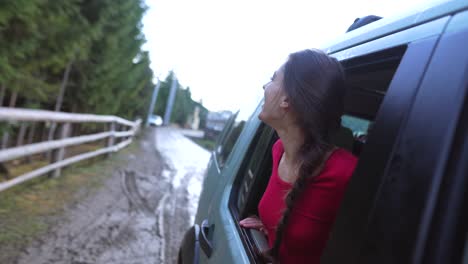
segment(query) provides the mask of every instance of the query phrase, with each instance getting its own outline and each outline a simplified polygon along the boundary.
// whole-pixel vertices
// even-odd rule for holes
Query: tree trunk
[[[56,112],[60,111],[61,107],[62,107],[63,99],[68,81],[73,61],[72,59],[67,65],[65,70],[57,99],[54,110]],[[53,140],[56,127],[56,123],[52,123],[48,134],[47,141],[49,141]],[[47,152],[47,159],[50,160],[51,156],[51,151]]]
[[[65,158],[66,152],[66,151],[65,147],[60,147],[62,148],[57,149],[52,152],[51,153],[51,158],[50,162],[51,164],[56,163],[61,161]],[[64,139],[68,137],[70,131],[71,123],[63,123],[60,128],[59,137],[60,139]],[[50,174],[49,175],[53,177],[56,177],[60,176],[62,168],[57,168]]]
[[[71,111],[72,113],[76,113],[78,108],[78,106],[76,102],[75,101],[72,105]]]
[[[1,142],[2,144],[1,149],[5,149],[8,148],[9,134],[8,132],[5,132],[2,137],[2,142]]]
[[[16,105],[18,93],[17,91],[14,91],[11,96],[10,99],[9,106],[10,108],[14,108]]]
[[[34,141],[34,139],[36,128],[37,123],[33,122],[35,123],[32,123],[28,132],[27,141],[27,145],[29,145],[33,143]]]
[[[55,112],[60,111],[60,110],[62,106],[64,96],[67,84],[68,84],[69,75],[72,67],[73,60],[71,60],[67,65],[64,74],[60,88],[59,95],[58,95],[54,110]]]
[[[43,122],[41,125],[41,131],[40,142],[45,142],[47,140],[48,136],[49,128],[47,122]],[[45,159],[48,157],[48,153],[50,152],[45,152],[41,154],[42,158]]]
[[[6,89],[5,85],[1,85],[0,90],[0,107],[3,106],[4,96],[5,98]]]
[[[47,124],[47,122],[43,122],[41,126],[41,135],[40,142],[43,142],[47,140],[48,134],[48,129],[49,131]]]
[[[5,149],[8,148],[9,138],[9,133],[8,131],[4,133],[3,132],[2,140],[2,144],[1,149]],[[11,96],[10,99],[9,106],[10,108],[14,108],[16,104],[18,93],[17,91],[14,91]]]
[[[32,123],[32,124],[29,129],[27,139],[27,145],[29,145],[33,143],[34,139],[35,131],[36,131],[36,127],[37,123]],[[31,156],[27,156],[25,160],[26,160],[27,163],[31,163],[32,159],[31,160]]]
[[[27,124],[28,123],[23,122],[20,127],[19,133],[18,135],[17,142],[16,146],[22,146],[24,142],[24,138],[26,134]]]
[[[72,131],[71,135],[72,137],[77,136],[81,135],[80,134],[80,123],[75,123],[74,125],[74,129]],[[73,113],[77,113],[78,108],[78,104],[75,102],[74,101],[71,108],[71,112]]]

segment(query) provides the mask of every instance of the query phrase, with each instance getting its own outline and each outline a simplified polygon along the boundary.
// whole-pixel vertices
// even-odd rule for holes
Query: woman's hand
[[[240,226],[246,228],[250,228],[258,230],[262,232],[266,235],[268,235],[267,229],[265,227],[262,222],[257,216],[253,215],[244,219],[239,222]]]

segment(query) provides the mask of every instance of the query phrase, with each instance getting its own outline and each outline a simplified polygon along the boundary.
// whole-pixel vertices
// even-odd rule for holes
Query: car
[[[152,126],[161,126],[163,124],[163,120],[161,116],[157,115],[153,115],[149,116],[148,120],[148,124]]]
[[[349,149],[359,158],[358,163],[345,194],[321,261],[326,264],[347,263],[468,263],[467,225],[468,221],[468,99],[468,1],[437,1],[404,16],[385,18],[347,33],[323,49],[341,62],[347,75],[347,92],[341,133],[334,139],[336,145]],[[249,119],[244,117],[242,108],[226,125],[218,140],[207,168],[194,225],[187,231],[180,246],[178,263],[263,263],[259,253],[267,248],[265,237],[256,230],[240,228],[238,222],[245,217],[257,213],[257,206],[271,174],[271,146],[278,136],[257,118],[261,108],[261,102]]]

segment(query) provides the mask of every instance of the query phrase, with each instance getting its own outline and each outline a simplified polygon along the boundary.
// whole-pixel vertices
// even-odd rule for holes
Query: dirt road
[[[192,142],[173,129],[167,128],[159,128],[146,132],[139,142],[138,150],[128,157],[118,168],[114,168],[113,176],[107,179],[103,188],[92,195],[67,208],[65,215],[47,235],[33,242],[19,258],[18,263],[135,263],[176,263],[179,244],[185,231],[193,221],[204,171],[209,158],[209,153]]]

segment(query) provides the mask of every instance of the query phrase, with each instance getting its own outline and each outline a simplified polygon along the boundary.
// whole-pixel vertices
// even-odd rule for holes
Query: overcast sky
[[[425,1],[422,0],[371,0],[338,1],[334,0],[320,1],[309,1],[241,0],[232,1],[214,0],[146,0],[149,9],[143,21],[147,42],[143,48],[149,50],[152,63],[151,67],[157,77],[164,79],[169,71],[173,69],[181,84],[185,87],[189,86],[194,100],[203,100],[203,104],[210,110],[234,110],[258,101],[262,94],[262,86],[285,60],[289,53],[306,48],[319,48],[344,33],[356,18],[372,14],[386,17],[406,12]]]

